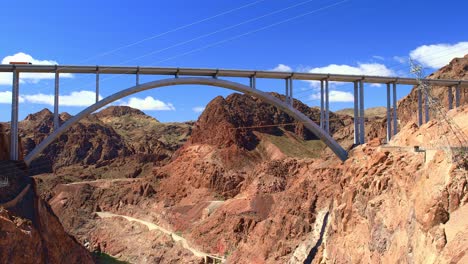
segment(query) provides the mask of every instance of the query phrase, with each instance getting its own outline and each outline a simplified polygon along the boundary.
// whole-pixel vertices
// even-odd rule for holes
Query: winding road
[[[169,230],[168,230],[153,223],[132,217],[124,215],[116,214],[108,212],[96,212],[97,215],[102,218],[121,217],[129,221],[134,221],[147,226],[149,230],[157,230],[169,236],[176,242],[182,245],[182,247],[192,252],[195,256],[204,258],[205,260],[209,259],[218,260],[224,263],[224,258],[214,255],[209,254],[198,250],[190,246],[186,239]]]

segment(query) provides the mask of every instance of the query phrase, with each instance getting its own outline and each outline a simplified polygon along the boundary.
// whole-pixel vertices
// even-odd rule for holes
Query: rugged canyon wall
[[[457,142],[456,136],[447,128],[447,124],[440,120],[435,120],[419,128],[413,124],[408,124],[391,143],[391,147],[377,147],[370,144],[355,149],[348,160],[343,164],[341,180],[342,191],[333,198],[333,208],[330,212],[329,222],[320,251],[314,259],[314,263],[466,263],[468,259],[468,222],[466,218],[468,211],[467,180],[468,153],[458,150],[448,151],[440,142],[440,137],[445,136],[449,142]],[[466,107],[457,112],[453,110],[449,115],[464,134],[468,136],[468,108]],[[427,151],[415,152],[411,146],[420,146]],[[437,127],[445,128],[445,133],[441,135]]]
[[[38,197],[35,183],[28,175],[26,166],[21,162],[15,162],[2,159],[0,162],[0,178],[3,182],[8,178],[7,185],[0,186],[0,263],[94,263],[90,253],[83,247],[72,237],[65,232],[59,220],[52,211],[47,203]],[[0,153],[9,153],[3,146],[8,146],[9,140],[4,138],[5,145],[0,145]]]
[[[419,128],[411,121],[405,103],[400,103],[402,126],[399,134],[387,145],[382,145],[385,134],[385,118],[368,116],[366,124],[367,144],[352,148],[353,134],[353,119],[347,115],[332,117],[333,137],[350,150],[350,158],[345,162],[340,161],[320,142],[287,115],[253,97],[234,94],[224,98],[215,98],[193,126],[192,136],[163,163],[154,163],[152,174],[116,179],[90,179],[80,182],[62,182],[49,188],[49,202],[67,230],[83,243],[89,242],[90,247],[134,263],[166,263],[203,261],[203,253],[226,259],[230,263],[466,263],[467,239],[467,158],[463,140],[468,134],[468,108],[452,110],[446,118],[433,120]],[[161,135],[154,133],[147,140],[144,135],[152,128],[143,128],[144,133],[133,133],[144,123],[157,124],[133,110],[116,108],[97,116],[102,123],[111,127],[123,139],[138,138],[140,142],[127,144],[127,148],[148,151],[142,142],[150,142]],[[318,122],[319,111],[296,101],[294,106]],[[113,118],[123,113],[125,118]]]

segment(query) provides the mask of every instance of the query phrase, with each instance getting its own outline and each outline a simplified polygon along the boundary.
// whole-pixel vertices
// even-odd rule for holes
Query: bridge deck
[[[242,77],[249,78],[254,76],[258,78],[283,79],[290,78],[297,80],[313,80],[318,81],[326,79],[330,81],[348,82],[363,81],[366,83],[379,83],[381,84],[392,83],[408,85],[415,85],[419,84],[418,80],[414,78],[392,77],[357,75],[327,74],[317,73],[289,72],[263,71],[226,69],[183,68],[159,67],[120,66],[89,66],[67,65],[5,65],[0,65],[0,72],[12,72],[16,69],[19,72],[53,73],[57,71],[61,73],[79,73],[90,74],[98,72],[101,74],[134,74],[157,75],[203,76],[236,77]],[[461,88],[468,88],[468,80],[460,80],[424,79],[428,84],[436,86],[451,86],[459,84]]]

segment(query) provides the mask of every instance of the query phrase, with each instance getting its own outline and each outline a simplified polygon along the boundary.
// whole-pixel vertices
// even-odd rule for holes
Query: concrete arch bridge
[[[19,159],[18,132],[18,117],[20,73],[55,73],[54,120],[54,131],[24,158],[28,165],[50,144],[73,125],[83,118],[97,110],[119,99],[142,91],[177,85],[204,85],[229,89],[257,97],[275,106],[288,114],[307,128],[319,138],[343,161],[347,159],[348,155],[347,151],[336,142],[329,134],[329,82],[333,81],[354,83],[354,144],[365,144],[364,117],[364,83],[370,83],[387,84],[387,140],[397,133],[396,92],[397,84],[418,85],[422,82],[430,85],[451,87],[448,91],[450,100],[452,96],[452,87],[455,87],[455,107],[460,106],[460,89],[468,87],[468,81],[454,80],[420,80],[409,78],[351,75],[263,71],[215,69],[140,67],[94,66],[81,66],[33,65],[13,65],[0,65],[0,72],[9,72],[13,73],[12,90],[12,103],[10,160],[15,160]],[[59,83],[60,73],[88,74],[92,73],[96,75],[96,102],[79,113],[60,126],[59,121]],[[294,80],[309,80],[320,81],[321,87],[321,113],[320,124],[315,123],[292,106]],[[101,74],[135,74],[136,81],[135,86],[119,91],[99,101],[99,82]],[[285,101],[281,100],[256,88],[256,78],[279,79],[285,79]],[[140,84],[140,74],[151,75],[163,75],[172,77],[164,79]],[[246,85],[236,82],[220,79],[222,77],[241,77],[250,79],[250,85]],[[422,121],[422,94],[418,89],[419,112],[420,124]],[[449,108],[453,107],[453,102],[449,100]],[[391,100],[393,96],[393,107]],[[390,123],[392,118],[394,123]]]

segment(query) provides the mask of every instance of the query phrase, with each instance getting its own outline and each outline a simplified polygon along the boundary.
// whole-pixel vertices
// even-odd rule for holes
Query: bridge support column
[[[99,72],[99,68],[97,65],[96,70],[96,95],[95,95],[96,97],[95,102],[96,100],[96,104],[99,100],[99,87],[100,89],[99,85],[100,83],[99,80],[100,82],[99,74],[100,76]]]
[[[460,85],[462,84],[458,83],[460,84],[457,84],[455,91],[455,103],[457,108],[461,107],[460,106]]]
[[[453,95],[452,86],[449,86],[448,89],[448,108],[449,110],[453,109]]]
[[[19,97],[19,72],[15,69],[13,72],[13,79],[12,87],[13,89],[12,94],[12,98],[11,121],[11,131],[10,152],[10,160],[19,160],[19,156],[18,133],[18,119]]]
[[[254,75],[255,76],[251,76],[250,79],[250,86],[252,89],[256,89],[256,76]]]
[[[140,69],[138,65],[136,73],[136,85],[138,86],[140,83]]]
[[[392,135],[391,118],[391,100],[390,83],[387,83],[387,104],[386,108],[387,126],[387,144],[391,139]]]
[[[325,131],[329,134],[330,134],[329,117],[329,81],[327,78],[325,81]]]
[[[54,131],[58,129],[60,125],[59,122],[59,72],[56,68],[55,76],[55,80],[54,99]]]
[[[365,128],[364,105],[364,87],[363,80],[362,80],[360,81],[359,82],[359,102],[360,118],[359,116],[360,122],[360,144],[364,144],[365,142]]]
[[[320,94],[320,128],[323,129],[324,129],[324,123],[325,125],[324,118],[325,118],[324,111],[324,82],[322,79],[320,82],[321,91]]]
[[[288,104],[289,106],[290,102],[290,96],[289,79],[285,79],[285,93],[286,97],[285,100],[286,104]]]
[[[360,141],[359,132],[359,115],[358,110],[359,104],[359,95],[358,84],[355,80],[354,85],[354,143],[355,145],[359,145]]]
[[[424,103],[425,119],[425,123],[428,123],[429,121],[429,91],[427,87],[425,87],[424,94]]]
[[[421,87],[419,84],[417,91],[418,108],[418,126],[421,126],[422,124],[422,94]]]
[[[393,135],[396,135],[398,132],[398,126],[397,109],[397,97],[396,86],[396,82],[394,82],[393,85]]]
[[[289,79],[290,97],[290,104],[292,107],[294,103],[293,90],[293,80],[291,76]]]

